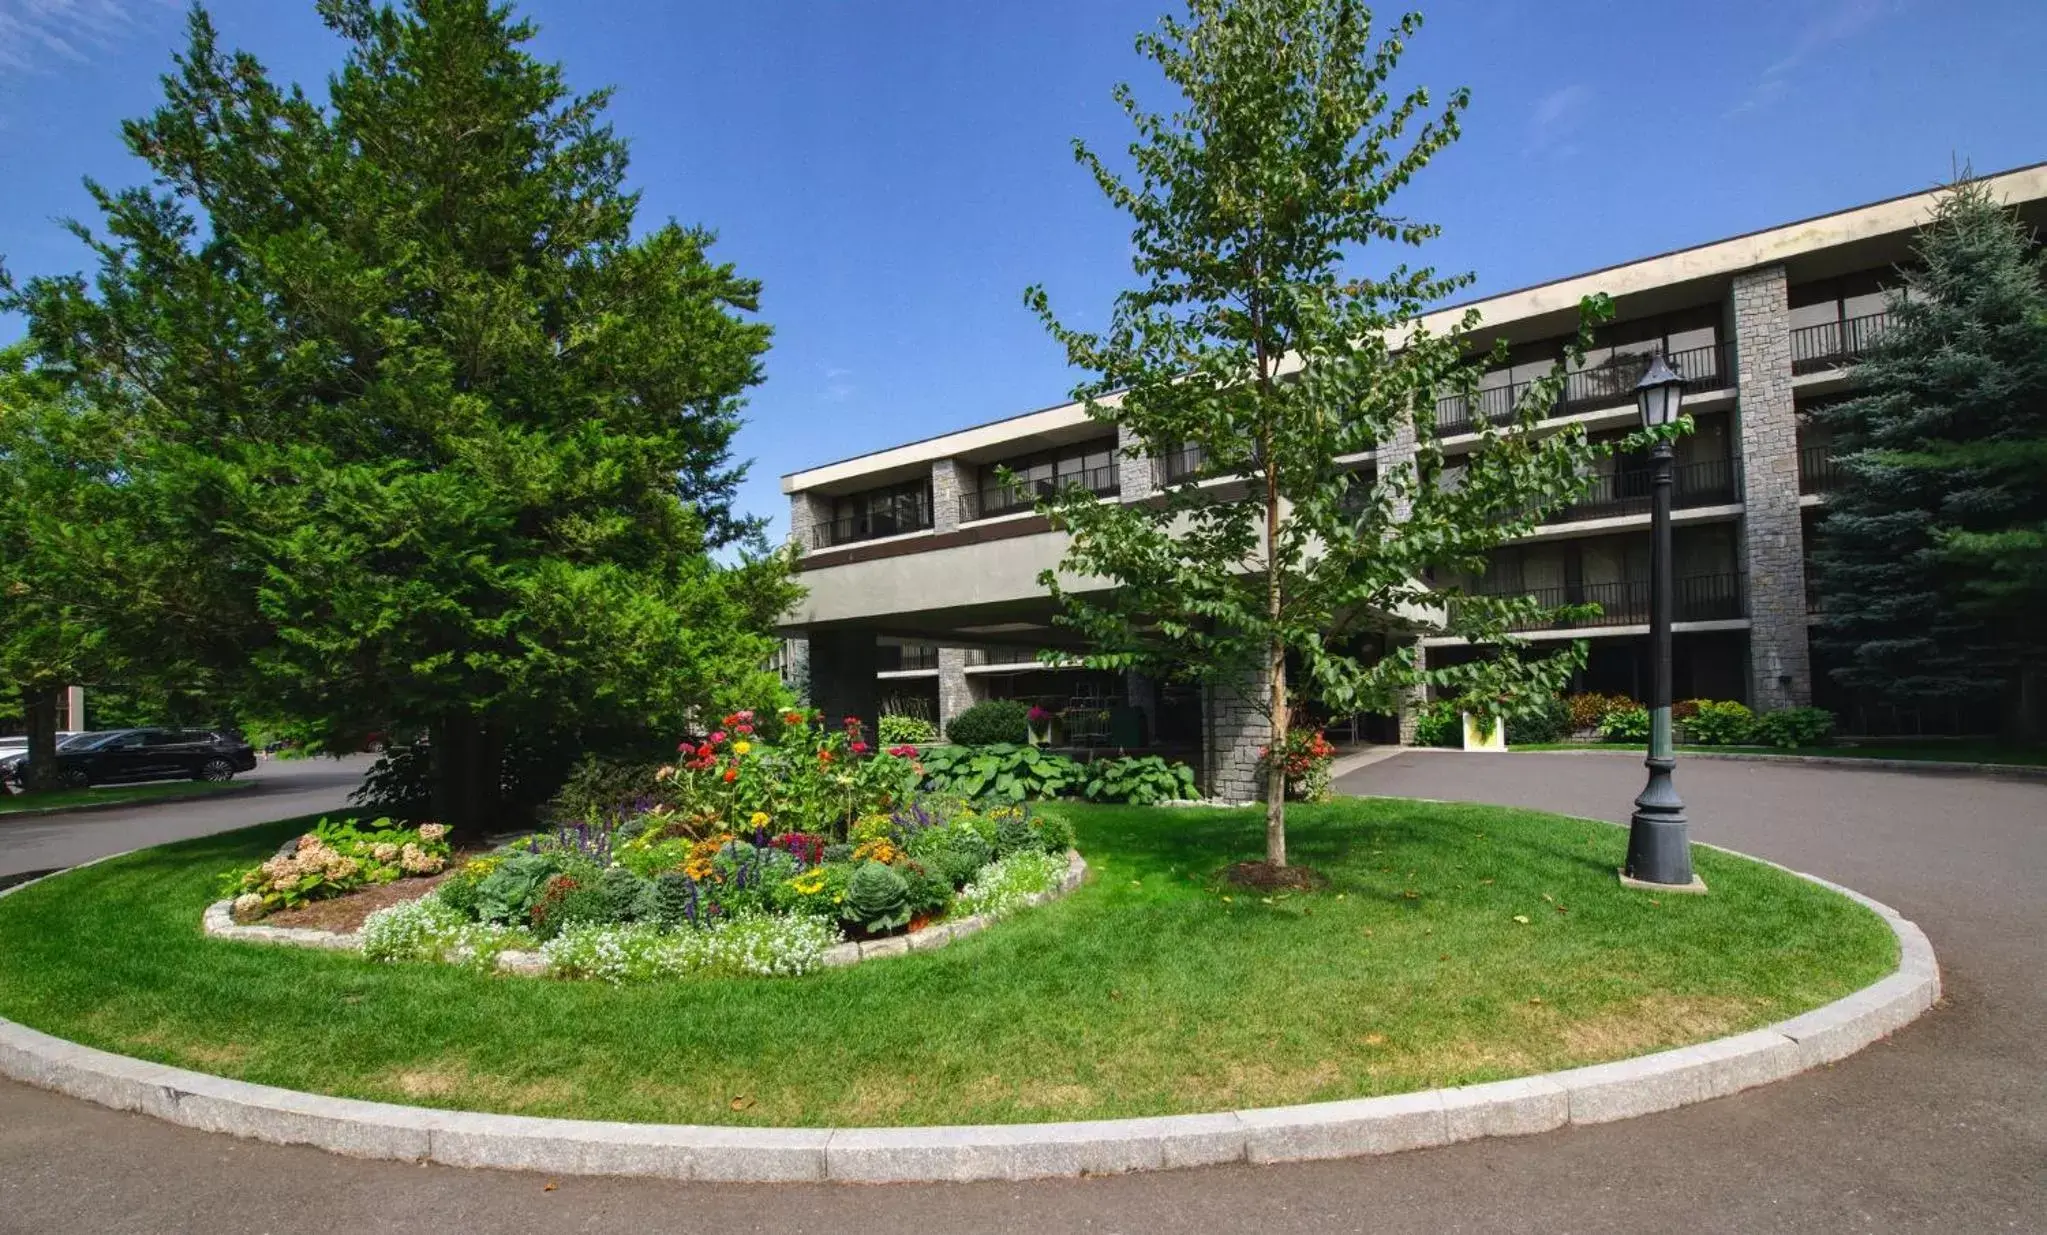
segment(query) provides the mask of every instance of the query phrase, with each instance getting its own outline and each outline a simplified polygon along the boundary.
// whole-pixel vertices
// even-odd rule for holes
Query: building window
[[[1661,353],[1686,380],[1688,394],[1731,387],[1734,373],[1730,344],[1720,341],[1721,307],[1715,304],[1615,324],[1598,331],[1582,365],[1569,372],[1556,404],[1546,414],[1561,415],[1632,404],[1634,387],[1653,356]],[[1453,395],[1437,401],[1438,434],[1466,433],[1481,419],[1498,425],[1511,422],[1531,384],[1548,374],[1570,340],[1561,337],[1517,345],[1510,350],[1507,365],[1484,372],[1472,397]]]
[[[1108,437],[983,465],[979,470],[976,487],[962,494],[961,520],[969,521],[1031,508],[1042,497],[1051,497],[1068,487],[1076,485],[1100,496],[1116,495],[1119,487],[1115,438]],[[999,479],[1004,468],[1014,475],[1014,483],[1006,485]]]
[[[835,497],[830,520],[813,530],[813,547],[825,547],[924,530],[932,527],[931,485],[928,476],[916,480]]]
[[[1816,373],[1846,364],[1862,357],[1887,327],[1889,305],[1899,290],[1886,284],[1885,272],[1869,271],[1795,286],[1789,289],[1789,320],[1794,374]]]

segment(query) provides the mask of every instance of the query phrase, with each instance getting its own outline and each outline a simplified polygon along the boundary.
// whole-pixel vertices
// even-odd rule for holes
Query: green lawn
[[[75,1041],[252,1081],[369,1099],[530,1114],[642,1121],[810,1125],[1027,1121],[1128,1116],[1317,1101],[1489,1080],[1628,1056],[1759,1026],[1852,992],[1895,967],[1895,940],[1874,913],[1785,873],[1708,849],[1695,856],[1711,895],[1654,897],[1617,886],[1626,833],[1601,823],[1488,807],[1371,799],[1291,809],[1291,854],[1332,877],[1326,893],[1266,900],[1213,882],[1223,865],[1262,852],[1261,813],[1068,806],[1094,872],[1081,891],[947,948],[796,979],[688,980],[632,987],[488,976],[441,965],[375,965],[355,957],[205,939],[197,923],[223,869],[264,856],[302,820],[185,842],[64,874],[0,900],[0,1014]]]
[[[2047,749],[1956,742],[1952,743],[1898,743],[1859,745],[1830,745],[1787,749],[1770,746],[1731,745],[1727,746],[1681,745],[1675,748],[1679,754],[1741,754],[1800,757],[1804,756],[2039,766],[2047,765]],[[1642,744],[1582,742],[1510,744],[1511,751],[1539,752],[1585,750],[1639,751]]]
[[[181,780],[79,789],[56,790],[34,794],[0,795],[0,815],[17,812],[86,806],[113,805],[205,796],[217,792],[244,787],[233,782],[221,783]]]

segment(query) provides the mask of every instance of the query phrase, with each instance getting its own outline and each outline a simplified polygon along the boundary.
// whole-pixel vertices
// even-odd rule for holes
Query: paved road
[[[1244,1167],[1038,1184],[935,1187],[701,1187],[643,1181],[562,1179],[552,1192],[543,1177],[364,1162],[210,1136],[0,1083],[0,1230],[121,1232],[488,1231],[1234,1231],[1665,1231],[1750,1233],[1772,1231],[2040,1231],[2047,1228],[2047,903],[2047,784],[1691,760],[1678,774],[1700,836],[1838,879],[1893,904],[1924,926],[1943,962],[1948,995],[1942,1006],[1894,1038],[1836,1066],[1732,1098],[1625,1123],[1357,1161],[1260,1168]],[[1346,791],[1518,803],[1620,820],[1641,780],[1640,764],[1612,756],[1493,756],[1407,753],[1344,778]]]
[[[335,759],[267,760],[239,778],[257,787],[219,797],[20,819],[0,815],[0,887],[27,873],[59,869],[117,852],[237,828],[264,821],[340,809],[372,761],[368,755]]]

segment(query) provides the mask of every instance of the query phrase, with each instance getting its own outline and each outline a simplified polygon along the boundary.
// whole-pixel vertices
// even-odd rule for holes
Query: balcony
[[[1800,444],[1798,450],[1799,472],[1799,491],[1801,495],[1823,494],[1835,487],[1838,475],[1838,467],[1833,456],[1831,443]]]
[[[1205,460],[1205,451],[1197,445],[1175,447],[1154,459],[1156,482],[1162,487],[1183,483],[1197,477]]]
[[[1792,329],[1791,334],[1792,368],[1794,375],[1805,375],[1845,366],[1859,359],[1868,352],[1888,327],[1888,313],[1876,313],[1854,318]]]
[[[926,644],[913,644],[901,645],[881,644],[876,647],[876,664],[878,672],[935,671],[938,667],[938,649],[936,645]]]
[[[1032,509],[1040,499],[1057,496],[1062,487],[1076,486],[1101,497],[1116,496],[1119,491],[1118,468],[1112,465],[1035,481],[1022,481],[1008,486],[997,484],[963,492],[960,497],[960,521],[969,522]]]
[[[1645,514],[1650,511],[1652,490],[1651,474],[1647,469],[1631,469],[1598,475],[1584,497],[1543,520],[1548,524]],[[1679,464],[1673,468],[1672,507],[1682,509],[1731,504],[1739,500],[1738,470],[1734,459],[1718,458]]]
[[[1492,594],[1499,595],[1528,595],[1548,609],[1568,604],[1598,604],[1602,610],[1598,616],[1549,622],[1539,621],[1514,625],[1516,631],[1576,629],[1648,624],[1651,582],[1641,579],[1598,584],[1584,584]],[[1746,616],[1741,575],[1733,573],[1680,576],[1674,580],[1674,623],[1738,619]]]
[[[1650,363],[1650,354],[1630,354],[1569,373],[1557,401],[1546,416],[1558,417],[1586,411],[1633,404],[1635,386]],[[1471,399],[1458,394],[1437,400],[1436,414],[1439,437],[1471,431],[1479,418],[1498,426],[1513,422],[1519,402],[1533,381],[1478,390]],[[1735,380],[1735,343],[1729,341],[1670,353],[1665,359],[1685,379],[1688,396],[1733,387]]]
[[[820,549],[931,529],[933,525],[929,501],[907,497],[893,500],[865,511],[841,516],[816,524],[811,530],[811,548]]]

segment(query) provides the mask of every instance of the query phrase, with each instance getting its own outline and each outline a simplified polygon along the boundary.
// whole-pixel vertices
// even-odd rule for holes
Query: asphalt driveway
[[[2047,1228],[2047,820],[2047,783],[1692,760],[1678,771],[1698,837],[1828,876],[1889,902],[1924,926],[1943,962],[1947,999],[1903,1033],[1840,1064],[1749,1093],[1634,1121],[1357,1161],[1256,1168],[1242,1167],[1051,1183],[868,1188],[684,1186],[647,1181],[562,1179],[372,1162],[214,1137],[0,1082],[0,1230],[49,1232],[560,1231],[1319,1231],[1679,1231],[2039,1231]],[[1491,756],[1412,752],[1344,777],[1344,792],[1494,801],[1622,820],[1642,779],[1639,762],[1609,755]]]

